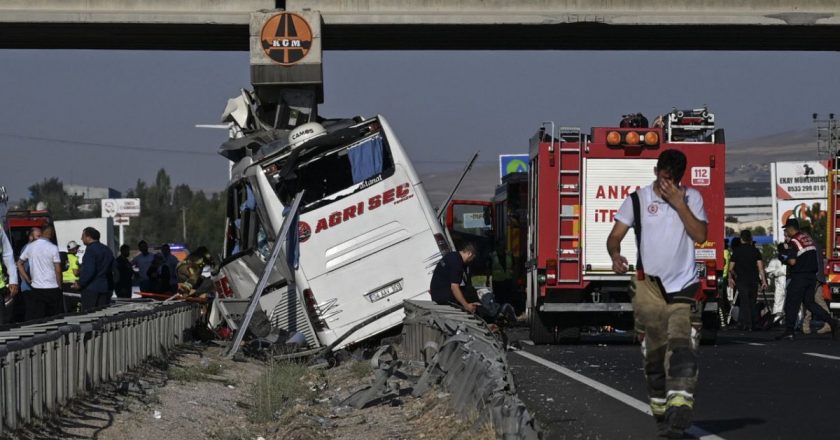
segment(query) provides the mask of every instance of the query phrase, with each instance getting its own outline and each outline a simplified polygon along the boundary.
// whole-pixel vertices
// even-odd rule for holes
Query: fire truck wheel
[[[555,344],[554,322],[556,320],[551,316],[533,309],[532,308],[530,315],[530,340],[536,345]]]
[[[574,327],[559,327],[557,334],[557,342],[561,344],[577,344],[580,340],[580,334],[581,334],[579,325]]]

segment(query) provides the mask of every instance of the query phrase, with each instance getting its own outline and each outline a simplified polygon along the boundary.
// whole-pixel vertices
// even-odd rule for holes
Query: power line
[[[158,152],[172,154],[199,155],[204,156],[217,156],[216,152],[187,151],[173,148],[146,147],[105,143],[55,138],[40,136],[23,135],[19,134],[4,132],[0,132],[0,136],[9,137],[19,139],[85,146],[143,152]],[[465,162],[462,160],[413,160],[412,162],[416,164],[436,164],[445,165],[450,164],[461,165]],[[487,160],[477,160],[475,164],[493,164],[497,162],[488,158]]]
[[[156,152],[172,154],[198,155],[205,156],[215,156],[218,154],[214,152],[188,151],[172,148],[148,147],[114,144],[65,139],[26,135],[4,132],[0,132],[0,136],[9,137],[19,139],[40,141],[94,147],[143,152]]]
[[[464,165],[466,161],[460,160],[412,160],[412,163],[417,164],[451,164]],[[499,163],[491,160],[477,160],[474,164],[490,164]]]

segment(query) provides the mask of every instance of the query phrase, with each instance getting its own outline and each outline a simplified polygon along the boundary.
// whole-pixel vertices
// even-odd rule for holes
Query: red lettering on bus
[[[368,210],[372,210],[376,209],[381,206],[382,202],[382,198],[380,194],[375,196],[371,197],[368,202]]]
[[[316,224],[315,234],[340,224],[365,213],[365,202],[363,201],[347,207],[342,210],[331,213],[328,217],[319,219]],[[374,210],[386,204],[393,203],[412,197],[409,183],[404,183],[371,197],[367,200],[367,210]]]
[[[353,218],[356,216],[356,207],[357,206],[353,205],[348,207],[343,210],[343,221],[347,221],[348,219]]]
[[[398,186],[397,185],[396,192],[396,196],[399,200],[409,195],[409,183],[405,183]]]
[[[329,219],[329,226],[332,227],[337,225],[341,223],[342,219],[342,215],[341,212],[334,212],[330,214]]]
[[[393,189],[386,190],[383,194],[382,199],[382,203],[385,204],[391,203],[394,201],[395,197],[395,189],[391,188]]]

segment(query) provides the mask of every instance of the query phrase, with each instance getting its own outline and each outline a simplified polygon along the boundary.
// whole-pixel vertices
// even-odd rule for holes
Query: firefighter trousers
[[[699,286],[694,284],[679,292],[667,296],[660,281],[655,277],[645,276],[640,280],[633,276],[631,286],[631,291],[636,333],[640,339],[644,360],[644,368],[652,412],[655,417],[661,417],[669,406],[686,406],[693,409],[694,392],[698,376],[697,352],[702,324],[700,312],[701,308],[694,296]]]

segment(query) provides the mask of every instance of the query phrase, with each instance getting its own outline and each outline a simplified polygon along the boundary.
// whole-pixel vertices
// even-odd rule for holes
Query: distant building
[[[86,212],[98,212],[99,208],[98,202],[103,199],[116,198],[121,198],[121,192],[109,187],[98,187],[78,185],[68,184],[63,185],[64,190],[68,195],[75,196],[81,196],[84,202],[78,206],[79,210]]]
[[[738,223],[751,222],[763,220],[771,220],[773,215],[772,206],[772,197],[725,197],[725,218],[733,217],[738,219]]]
[[[730,198],[753,197],[771,197],[771,184],[769,180],[753,182],[751,181],[727,181],[725,184],[725,195]]]
[[[99,187],[68,184],[64,184],[63,187],[65,192],[71,196],[76,195],[80,196],[87,201],[91,201],[112,198],[120,198],[122,193],[110,187]]]

